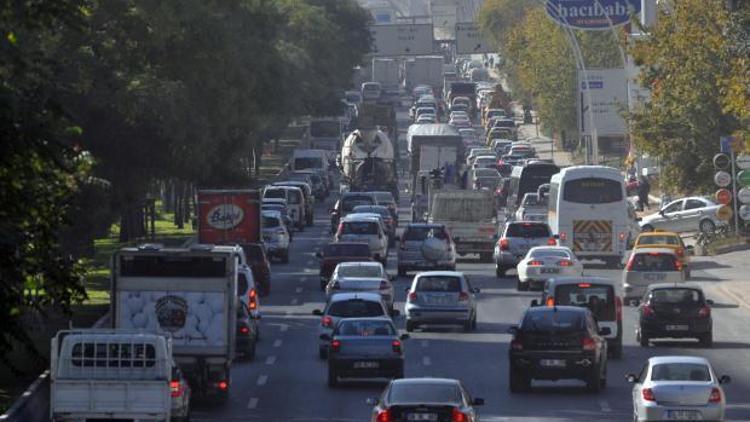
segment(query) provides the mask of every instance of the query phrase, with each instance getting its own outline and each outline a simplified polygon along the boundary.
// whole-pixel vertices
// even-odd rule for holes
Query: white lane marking
[[[289,327],[289,325],[287,324],[280,324],[280,330],[281,332],[285,332],[288,331]]]
[[[422,359],[422,364],[425,366],[430,366],[431,364],[431,360],[429,356],[424,356]]]
[[[268,380],[268,375],[264,375],[266,374],[259,376],[256,383],[258,386],[262,386],[266,384]]]
[[[302,287],[297,287],[295,290],[296,293],[302,293],[303,289]]]
[[[421,341],[421,345],[423,348],[427,348],[429,345],[429,341],[427,340],[423,340]]]
[[[313,264],[313,260],[309,260],[306,262],[306,266],[307,265],[309,266]]]
[[[257,407],[259,399],[255,397],[251,397],[253,398],[250,398],[247,405],[247,409],[254,409]]]
[[[277,348],[281,346],[283,342],[281,339],[278,339],[274,341],[273,346],[275,348]]]
[[[292,298],[291,303],[293,305],[297,305],[299,301],[298,298],[294,297],[296,298]]]
[[[611,412],[612,410],[610,406],[609,405],[608,401],[604,399],[600,399],[599,402],[600,407],[603,412]]]
[[[271,356],[267,357],[265,362],[267,366],[268,365],[273,365],[276,361],[276,356]]]
[[[300,283],[305,283],[307,281],[307,277],[302,277],[299,279]]]

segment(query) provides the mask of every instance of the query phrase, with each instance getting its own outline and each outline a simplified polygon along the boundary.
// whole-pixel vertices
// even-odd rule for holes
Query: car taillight
[[[555,305],[555,301],[553,297],[548,297],[546,301],[546,306],[549,307],[554,307]]]
[[[458,301],[461,302],[467,302],[469,299],[469,294],[465,292],[460,292],[458,297]]]
[[[655,396],[652,389],[650,388],[645,388],[643,389],[642,390],[642,394],[643,400],[655,402],[656,401]]]
[[[251,288],[248,294],[249,303],[248,301],[248,307],[251,311],[256,310],[257,310],[258,306],[257,295],[257,291],[255,288]]]
[[[595,340],[589,337],[584,337],[582,340],[582,349],[585,351],[594,351],[596,348],[596,344]]]
[[[632,254],[626,265],[626,271],[632,271],[634,263],[634,258],[635,254]]]
[[[623,305],[622,298],[618,296],[615,297],[616,315],[616,320],[618,321],[622,321],[622,313]]]
[[[499,248],[502,250],[508,250],[509,248],[509,240],[506,238],[500,238],[498,242]]]
[[[453,408],[451,416],[451,421],[454,422],[468,422],[468,418],[466,414],[462,412],[457,408]]]
[[[338,281],[337,281],[333,283],[332,282],[331,288],[335,290],[336,290],[340,289],[340,285]]]
[[[569,267],[573,266],[573,265],[572,261],[568,260],[561,260],[558,262],[558,266],[565,267]]]
[[[537,260],[532,260],[534,261],[529,261],[527,265],[530,266],[540,266],[544,265],[543,261]]]
[[[684,257],[684,249],[682,248],[678,248],[676,251],[676,255],[680,257]]]
[[[520,339],[515,339],[511,341],[510,346],[512,350],[521,351],[523,350],[523,345]]]
[[[711,391],[709,398],[709,402],[712,403],[717,403],[721,402],[722,398],[721,390],[718,388],[713,388]]]
[[[332,317],[328,316],[324,316],[321,321],[321,324],[322,326],[331,328],[333,324],[333,320]]]
[[[620,232],[618,236],[620,241],[624,241],[626,237],[626,234],[624,232]]]
[[[389,410],[388,409],[384,409],[379,411],[376,418],[376,422],[391,422],[394,420],[393,419]]]
[[[647,317],[653,316],[655,315],[655,311],[649,306],[647,305],[642,307],[642,316]]]
[[[339,236],[342,234],[343,230],[343,223],[339,223],[337,230],[337,231],[336,235]]]
[[[547,242],[547,245],[550,246],[556,246],[557,244],[557,242],[555,238],[549,238]]]
[[[563,241],[567,240],[567,233],[565,232],[560,232],[559,234],[559,238],[562,242]]]
[[[249,333],[249,327],[245,325],[244,325],[240,327],[239,332],[244,335],[250,334]]]
[[[341,341],[339,340],[332,340],[330,344],[330,348],[332,352],[338,352],[341,348]]]
[[[683,266],[682,262],[678,259],[675,259],[674,262],[675,270],[678,271],[682,271],[683,267]]]
[[[699,317],[704,318],[711,316],[711,308],[708,306],[703,306],[703,307],[699,309],[698,314]]]
[[[410,302],[415,302],[417,299],[417,293],[415,292],[409,292],[407,296],[407,301]]]
[[[401,351],[401,347],[402,345],[400,340],[393,340],[392,343],[392,351],[400,353]]]
[[[171,397],[179,397],[182,395],[183,391],[183,387],[180,381],[178,380],[174,380],[170,381],[170,387]]]
[[[227,381],[223,380],[216,382],[216,387],[220,390],[225,391],[227,390],[229,385]]]

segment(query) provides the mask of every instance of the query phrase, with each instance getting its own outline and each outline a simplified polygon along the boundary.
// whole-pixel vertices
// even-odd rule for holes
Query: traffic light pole
[[[737,188],[736,159],[734,149],[732,146],[730,149],[731,170],[732,178],[732,198],[734,226],[734,231],[736,235],[739,235],[739,215],[738,203],[739,201]]]

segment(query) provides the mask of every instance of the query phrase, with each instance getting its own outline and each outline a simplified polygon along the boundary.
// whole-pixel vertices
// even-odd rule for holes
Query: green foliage
[[[640,149],[660,158],[665,166],[663,183],[675,190],[689,193],[713,190],[712,174],[712,158],[718,149],[719,138],[733,133],[741,128],[742,101],[747,105],[748,72],[737,74],[738,66],[748,58],[733,55],[727,32],[729,17],[723,0],[685,0],[675,3],[673,13],[662,13],[649,37],[635,43],[630,51],[642,68],[641,78],[645,86],[651,87],[651,101],[632,115],[634,140]],[[744,99],[731,88],[744,83]]]

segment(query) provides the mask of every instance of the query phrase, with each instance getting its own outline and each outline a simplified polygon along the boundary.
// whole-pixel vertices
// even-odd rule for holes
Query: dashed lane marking
[[[254,409],[257,407],[259,399],[257,397],[254,397],[250,398],[247,405],[247,409]]]
[[[431,364],[431,360],[429,356],[424,356],[422,359],[422,364],[425,366],[430,366]]]
[[[293,305],[297,305],[299,301],[299,299],[295,297],[296,298],[292,298],[291,303]]]
[[[287,324],[280,324],[280,330],[281,332],[285,332],[288,331],[289,327],[289,325]]]
[[[603,412],[611,412],[612,410],[610,406],[609,405],[608,401],[604,399],[600,399],[599,402],[600,407]]]
[[[258,386],[262,386],[266,384],[268,380],[268,375],[264,375],[266,374],[259,376],[256,383]]]
[[[296,293],[302,293],[303,289],[302,287],[297,287],[295,290]]]
[[[427,340],[423,340],[421,341],[421,345],[423,348],[427,348],[429,345],[429,341]]]
[[[273,346],[275,348],[281,347],[281,346],[283,342],[281,339],[278,339],[274,341]]]
[[[276,361],[276,356],[268,356],[265,361],[266,365],[273,365]]]

